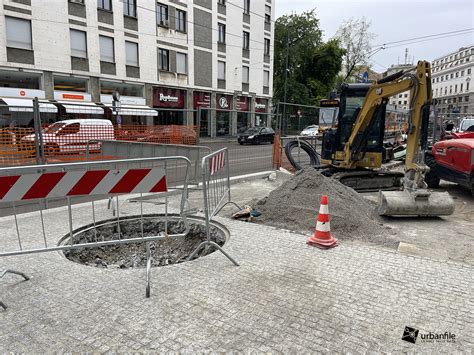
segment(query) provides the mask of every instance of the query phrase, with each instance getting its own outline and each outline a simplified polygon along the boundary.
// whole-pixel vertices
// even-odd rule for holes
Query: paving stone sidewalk
[[[0,350],[20,352],[140,351],[219,352],[223,351],[292,352],[310,352],[327,351],[360,353],[370,351],[452,353],[456,351],[472,352],[474,344],[473,266],[397,254],[388,250],[356,244],[344,244],[332,250],[321,250],[305,246],[305,236],[273,228],[218,218],[229,230],[232,236],[224,248],[242,264],[236,268],[219,252],[192,262],[152,269],[152,295],[149,300],[144,297],[145,269],[125,270],[95,268],[72,263],[56,252],[41,254],[0,258],[0,270],[9,267],[23,271],[32,277],[30,281],[20,282],[20,277],[8,275],[0,281],[0,299],[9,305],[8,311],[0,311]],[[45,215],[48,243],[54,243],[67,233],[67,212],[64,208],[48,211]],[[418,329],[421,333],[455,333],[455,343],[422,343],[419,336],[416,345],[401,340],[405,325]],[[20,231],[31,240],[41,238],[39,218],[34,213],[20,218]],[[0,248],[5,247],[2,241],[16,234],[12,218],[0,218]],[[74,207],[75,224],[90,223],[90,206]],[[131,204],[123,203],[121,211],[130,213]]]

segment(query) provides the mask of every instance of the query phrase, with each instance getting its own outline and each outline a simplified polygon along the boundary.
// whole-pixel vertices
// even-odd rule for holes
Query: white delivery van
[[[100,143],[93,141],[108,140],[114,140],[114,128],[110,120],[102,119],[73,119],[55,122],[43,130],[43,138],[44,150],[46,154],[63,153],[68,153],[86,151],[89,144],[89,151],[95,151],[100,149]],[[31,145],[35,140],[35,134],[22,137],[22,143]]]

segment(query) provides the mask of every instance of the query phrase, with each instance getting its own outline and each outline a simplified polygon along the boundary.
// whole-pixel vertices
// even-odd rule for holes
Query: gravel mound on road
[[[269,196],[259,201],[255,208],[263,214],[255,220],[257,222],[306,234],[314,233],[317,217],[322,195],[328,195],[331,230],[334,237],[341,240],[354,240],[382,245],[396,248],[398,244],[395,234],[389,227],[384,227],[382,219],[375,213],[375,204],[367,200],[353,189],[346,186],[334,179],[323,176],[316,170],[308,167],[296,175],[290,180],[271,192]]]

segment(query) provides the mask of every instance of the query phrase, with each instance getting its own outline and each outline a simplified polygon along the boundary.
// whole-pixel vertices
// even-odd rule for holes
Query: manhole
[[[144,242],[83,248],[63,251],[65,257],[71,261],[91,266],[106,268],[125,268],[147,267],[146,247]],[[200,243],[206,239],[205,220],[198,217],[188,217],[190,231],[186,237],[172,238],[149,242],[152,259],[152,266],[164,266],[184,262]],[[97,222],[95,232],[92,224],[87,225],[73,231],[73,244],[86,243],[91,243],[95,241],[106,241],[118,239],[118,224],[116,218]],[[141,216],[127,216],[120,219],[120,234],[122,239],[131,238],[141,238]],[[145,237],[155,235],[165,230],[165,215],[143,215],[143,229]],[[213,222],[210,228],[211,240],[222,246],[228,240],[229,232],[224,226]],[[182,233],[185,229],[183,221],[179,219],[179,215],[168,215],[167,224],[169,234],[175,234]],[[217,250],[211,246],[206,250],[202,250],[197,257],[208,255]],[[60,245],[72,244],[69,234],[60,240]]]

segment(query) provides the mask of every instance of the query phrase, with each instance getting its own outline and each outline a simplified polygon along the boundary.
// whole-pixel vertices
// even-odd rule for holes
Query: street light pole
[[[289,31],[287,28],[287,42],[286,55],[285,72],[284,91],[284,100],[283,115],[282,134],[284,134],[284,131],[286,119],[286,111],[287,91],[287,83],[288,71],[289,51]]]

